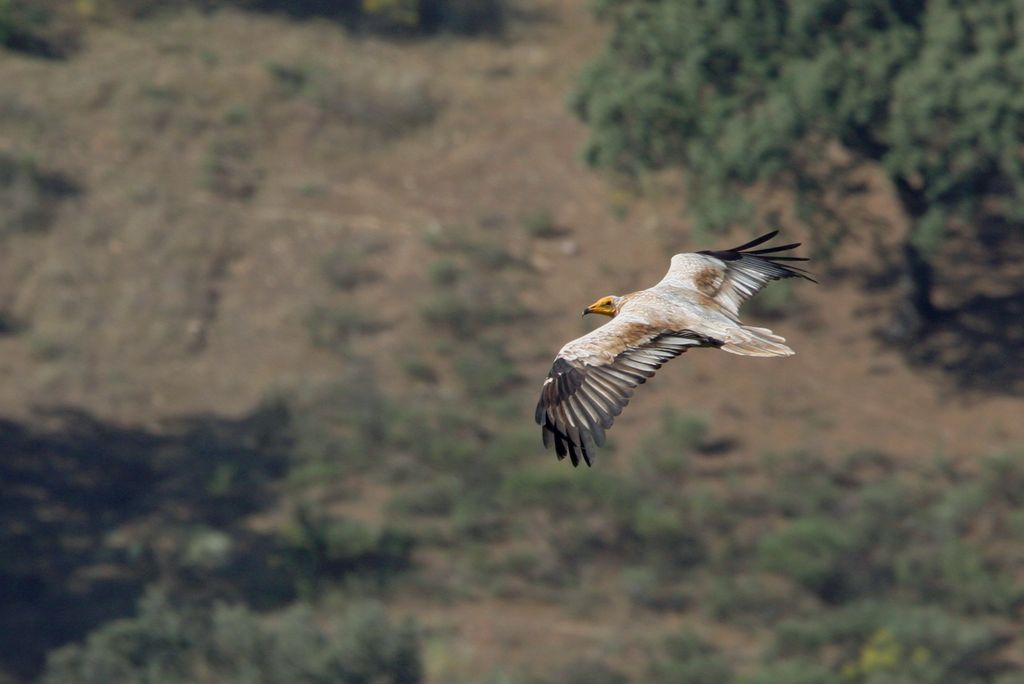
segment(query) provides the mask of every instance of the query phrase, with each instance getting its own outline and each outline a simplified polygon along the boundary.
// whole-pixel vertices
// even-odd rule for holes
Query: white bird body
[[[803,269],[781,262],[804,261],[802,257],[776,256],[778,252],[795,248],[797,244],[750,250],[777,235],[775,231],[731,250],[684,253],[673,256],[667,274],[653,287],[626,295],[604,297],[585,309],[583,314],[598,313],[613,317],[611,321],[562,347],[544,384],[536,413],[546,447],[553,442],[559,459],[569,455],[576,466],[581,455],[589,466],[594,450],[604,442],[604,434],[627,403],[637,385],[642,384],[664,363],[693,347],[716,347],[735,354],[751,356],[790,356],[794,354],[782,338],[768,329],[743,325],[739,317],[739,306],[772,280],[797,277],[813,280]]]

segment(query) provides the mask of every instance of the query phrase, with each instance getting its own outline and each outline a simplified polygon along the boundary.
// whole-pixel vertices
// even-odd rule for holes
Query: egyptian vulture
[[[605,433],[628,403],[636,387],[654,375],[663,364],[693,347],[712,347],[740,355],[769,357],[794,355],[794,351],[784,344],[785,339],[768,329],[743,325],[739,318],[739,307],[770,281],[797,277],[816,282],[806,270],[785,262],[807,261],[804,257],[777,255],[800,246],[796,243],[754,249],[778,235],[775,230],[738,247],[726,250],[676,254],[664,278],[653,287],[621,296],[604,296],[583,310],[583,315],[592,313],[610,316],[612,320],[561,348],[542,387],[534,418],[541,427],[544,447],[554,446],[559,461],[568,455],[575,467],[582,459],[589,467],[597,447],[605,443]]]

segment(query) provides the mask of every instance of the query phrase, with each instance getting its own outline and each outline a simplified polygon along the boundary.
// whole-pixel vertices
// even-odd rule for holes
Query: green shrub
[[[675,504],[682,507],[686,515],[693,525],[709,533],[714,532],[724,536],[744,519],[744,510],[733,500],[737,495],[747,499],[752,495],[746,490],[741,494],[723,493],[720,489],[708,484],[699,484],[696,480],[692,479],[687,482],[685,492],[679,494],[679,501]]]
[[[401,428],[406,427],[403,415],[397,406],[382,395],[374,372],[368,363],[356,364],[328,385],[316,388],[292,399],[288,429],[290,453],[290,477],[299,481],[307,469],[326,469],[335,475],[359,471],[388,462],[389,452],[385,450],[402,439]]]
[[[659,437],[655,436],[645,441],[640,451],[632,456],[630,463],[631,470],[634,477],[645,486],[653,490],[674,486],[689,470],[692,461],[691,454],[684,449],[668,448],[661,448]]]
[[[446,258],[442,258],[432,262],[428,267],[430,278],[433,284],[440,286],[449,286],[454,284],[460,278],[461,270],[457,263],[450,259]]]
[[[708,430],[708,426],[705,420],[701,417],[682,413],[670,407],[666,407],[662,413],[661,437],[665,446],[688,451],[699,450],[706,437]]]
[[[448,291],[435,294],[426,300],[421,308],[422,315],[427,322],[438,327],[451,334],[461,337],[473,337],[489,327],[512,322],[521,318],[523,314],[515,302],[502,301],[495,293],[484,290],[474,292],[468,291]]]
[[[763,467],[771,473],[773,481],[769,503],[772,508],[785,515],[792,516],[830,514],[837,508],[842,492],[833,473],[826,467],[822,467],[820,455],[798,451],[784,454],[766,454],[762,461]]]
[[[349,291],[374,280],[379,277],[379,273],[369,260],[387,248],[387,244],[375,236],[356,233],[351,233],[343,238],[340,243],[330,250],[321,262],[321,270],[328,282],[336,289],[342,291]]]
[[[388,444],[392,449],[392,455],[396,463],[385,463],[394,479],[400,480],[442,473],[451,473],[463,480],[468,477],[493,475],[496,464],[482,457],[482,441],[490,434],[482,429],[477,415],[468,411],[458,402],[436,399],[416,406],[396,406],[388,422]]]
[[[265,620],[245,607],[220,605],[213,608],[190,608],[172,604],[162,593],[150,592],[141,600],[136,617],[111,622],[91,633],[84,644],[67,646],[51,653],[41,680],[45,684],[189,684],[200,681],[233,682],[249,684],[321,684],[328,681],[349,684],[414,684],[422,680],[417,629],[410,623],[394,626],[380,607],[372,604],[358,604],[347,608],[341,618],[327,624],[305,607],[291,608],[273,620]]]
[[[321,513],[299,507],[291,524],[283,531],[282,537],[285,553],[296,573],[296,580],[301,592],[308,594],[316,590],[326,582],[339,580],[357,574],[379,583],[386,582],[396,574],[410,567],[415,540],[409,533],[389,528],[372,529],[360,521],[330,518]]]
[[[875,556],[885,564],[885,556],[905,547],[909,536],[915,533],[914,524],[920,525],[926,518],[931,495],[925,487],[916,485],[913,476],[901,478],[884,479],[863,485],[849,495],[843,503],[850,513],[843,523],[853,537],[869,544],[882,554]]]
[[[968,612],[1007,612],[1016,604],[1022,593],[1011,578],[1012,571],[1001,565],[997,555],[982,552],[991,539],[972,539],[974,529],[986,529],[990,536],[999,526],[1004,514],[998,504],[980,505],[983,500],[977,482],[955,485],[951,482],[924,480],[917,487],[905,480],[867,485],[857,493],[855,507],[846,518],[846,525],[859,550],[857,556],[862,560],[857,577],[851,576],[850,588],[861,594],[876,592],[882,587],[890,587],[924,602],[941,600],[944,605]]]
[[[942,493],[932,506],[928,516],[945,531],[956,536],[967,534],[977,517],[984,514],[991,499],[989,488],[983,480],[982,481],[965,482]],[[993,509],[988,507],[989,512]]]
[[[454,361],[454,366],[469,399],[484,401],[497,398],[515,384],[520,378],[517,368],[505,349],[504,344],[497,340],[483,340],[480,344],[463,348],[462,352]]]
[[[995,680],[995,684],[1024,684],[1024,672],[1010,672],[997,677]]]
[[[443,31],[463,34],[496,33],[502,29],[505,19],[504,0],[362,0],[360,5],[362,21],[372,29],[386,31],[434,33]]]
[[[629,684],[630,678],[624,673],[602,660],[587,658],[575,660],[562,667],[559,674],[552,680],[550,684]]]
[[[312,76],[312,69],[307,65],[284,64],[273,62],[265,65],[266,71],[270,77],[278,94],[284,97],[291,97],[299,95],[305,91]]]
[[[553,463],[545,466],[515,471],[502,482],[498,501],[511,508],[526,507],[544,508],[556,516],[569,516],[579,514],[595,515],[602,512],[619,520],[625,520],[629,510],[636,503],[638,494],[629,484],[613,474],[592,470],[582,473],[571,468],[565,468],[563,463]]]
[[[1024,451],[1013,451],[994,455],[983,461],[983,473],[981,479],[981,485],[988,493],[989,500],[994,500],[1016,507],[1024,506]]]
[[[510,249],[510,245],[503,232],[494,231],[493,226],[482,224],[475,230],[462,224],[448,225],[430,224],[425,232],[424,239],[428,246],[448,256],[458,255],[468,271],[473,272],[489,282],[497,272],[526,267],[526,262],[523,256]]]
[[[848,529],[839,522],[826,518],[801,518],[763,538],[758,550],[759,562],[763,568],[785,575],[826,600],[833,602],[843,599],[849,589],[848,573],[857,569],[849,566],[856,561],[849,556],[852,543]]]
[[[678,611],[687,608],[692,602],[691,598],[680,585],[671,572],[663,572],[648,566],[637,566],[624,569],[621,576],[621,585],[626,596],[637,606],[659,611]]]
[[[501,511],[495,508],[492,501],[484,493],[468,496],[462,496],[456,501],[451,517],[452,526],[456,538],[466,542],[474,543],[481,542],[491,542],[502,538],[509,521],[506,515]]]
[[[409,352],[407,355],[401,358],[400,363],[402,369],[409,378],[420,382],[432,384],[438,382],[439,378],[437,370],[429,360],[415,352]]]
[[[777,663],[773,663],[762,668],[756,673],[739,679],[740,684],[849,684],[849,680],[823,664],[804,660],[788,660]]]
[[[1024,589],[1008,574],[1001,572],[973,545],[953,538],[937,542],[927,539],[915,539],[892,557],[893,572],[897,583],[925,601],[941,601],[943,605],[965,612],[997,612],[1008,614],[1018,605],[1024,593]]]
[[[0,0],[0,46],[7,46],[9,42],[18,30],[18,23],[14,11],[13,0]]]
[[[692,567],[700,563],[706,557],[705,545],[696,528],[691,524],[682,508],[647,498],[640,501],[634,509],[630,523],[630,529],[642,554],[653,562],[662,563],[676,569]]]
[[[346,354],[349,350],[349,345],[355,337],[372,333],[381,329],[381,322],[348,303],[340,306],[315,306],[308,314],[305,321],[311,342],[314,346]]]
[[[488,437],[484,446],[482,460],[493,463],[505,471],[511,471],[521,467],[534,467],[535,461],[538,437],[533,426],[520,425],[519,427],[510,427]]]
[[[574,588],[576,577],[565,571],[556,554],[552,554],[549,549],[528,550],[524,549],[507,552],[480,564],[481,582],[492,591],[507,598],[526,597],[548,598]]]
[[[836,668],[849,682],[913,682],[917,684],[978,684],[991,681],[990,677],[1002,668],[1004,636],[983,622],[955,617],[937,607],[919,607],[894,604],[862,603],[831,611],[809,620],[784,622],[777,628],[775,653],[784,656],[812,656],[819,658],[828,653],[842,654]]]
[[[890,459],[866,452],[852,456],[839,465],[823,467],[802,456],[773,457],[765,462],[774,472],[775,484],[767,515],[774,511],[796,518],[788,526],[768,532],[757,548],[761,566],[783,574],[831,602],[894,591],[922,602],[938,602],[964,612],[1008,613],[1020,601],[1021,591],[1014,583],[1006,554],[993,553],[992,535],[1008,524],[1013,504],[1012,486],[1001,495],[998,482],[1014,480],[1012,466],[985,464],[981,474],[966,480],[964,474],[941,465],[893,475]],[[994,476],[988,469],[995,468],[1002,476]]]
[[[527,214],[520,220],[528,236],[535,238],[547,239],[557,237],[562,235],[563,231],[556,222],[552,213],[548,210],[540,210]]]
[[[248,200],[257,193],[266,171],[257,163],[254,144],[250,139],[239,133],[220,136],[209,145],[204,156],[200,176],[200,185],[215,194],[229,199]],[[163,91],[158,91],[160,100],[177,97]]]
[[[42,681],[46,684],[105,684],[109,682],[187,682],[191,657],[199,648],[205,626],[201,616],[192,611],[173,608],[165,595],[151,590],[140,600],[137,617],[111,622],[90,634],[83,646],[73,645],[56,650],[49,655]]]
[[[423,679],[420,661],[418,637],[415,625],[410,620],[396,627],[388,619],[384,611],[375,604],[358,604],[348,610],[339,631],[340,635],[327,655],[329,661],[333,661],[339,676],[337,680],[357,684],[415,684]],[[312,647],[313,662],[322,661],[323,657],[316,659]]]
[[[800,596],[800,590],[788,582],[758,574],[737,574],[728,572],[715,577],[705,598],[704,605],[711,617],[717,620],[754,624],[773,623],[807,606],[809,602],[806,597]]]
[[[674,491],[689,471],[694,451],[698,450],[705,438],[708,426],[704,420],[696,416],[682,413],[671,407],[666,407],[662,412],[660,430],[646,439],[638,452],[631,459],[632,474],[646,487],[655,491],[668,488]]]
[[[0,0],[0,48],[5,48],[45,58],[64,58],[75,46],[75,38],[69,34],[62,36],[51,30],[53,8],[38,0]]]
[[[648,681],[669,684],[728,684],[734,680],[734,675],[726,660],[707,644],[691,632],[685,631],[669,636],[663,640],[661,647],[651,663]]]
[[[56,218],[60,202],[76,194],[78,190],[72,181],[60,174],[44,171],[30,159],[17,159],[0,152],[0,202],[4,207],[4,213],[0,220],[0,239],[6,235],[46,232]],[[3,20],[2,7],[0,3],[0,24]]]
[[[441,476],[416,485],[410,489],[396,494],[389,504],[390,510],[400,514],[427,515],[448,515],[452,511],[460,493],[461,485],[459,478],[452,476]]]

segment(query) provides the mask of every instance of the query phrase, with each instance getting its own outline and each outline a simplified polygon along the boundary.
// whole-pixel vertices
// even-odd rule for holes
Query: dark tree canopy
[[[1018,223],[1024,216],[1024,6],[1013,0],[721,0],[598,0],[598,13],[614,27],[605,51],[584,72],[572,105],[593,130],[585,155],[590,163],[628,173],[667,167],[682,167],[693,186],[692,207],[705,224],[720,225],[740,219],[733,191],[759,181],[781,184],[809,197],[825,189],[829,172],[828,145],[839,141],[856,159],[878,161],[892,180],[910,220],[908,248],[930,248],[938,243],[951,219],[973,221],[982,213]],[[815,223],[815,233],[830,231],[830,226]]]

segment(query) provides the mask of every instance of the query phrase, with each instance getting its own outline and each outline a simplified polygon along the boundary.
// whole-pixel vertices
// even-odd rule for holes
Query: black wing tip
[[[781,269],[785,272],[784,278],[801,278],[817,284],[818,282],[813,276],[813,274],[801,267],[786,262],[790,262],[794,260],[806,261],[809,259],[803,258],[795,258],[755,257],[768,262]]]
[[[696,253],[713,256],[727,260],[734,260],[746,255],[758,256],[786,251],[800,247],[803,243],[797,242],[766,247],[756,250],[751,249],[769,241],[779,234],[780,230],[773,230],[754,239],[736,247],[723,250],[701,250]],[[806,259],[806,257],[786,257],[793,258]]]
[[[584,383],[583,371],[559,355],[555,360],[541,391],[541,395],[535,410],[535,421],[542,427],[542,441],[546,449],[554,446],[558,460],[564,460],[568,456],[574,467],[578,467],[581,460],[591,467],[594,453],[605,440],[603,430],[611,426],[612,418],[603,416],[598,412],[599,422],[590,427],[584,419],[579,427],[571,424],[559,426],[558,410],[567,410],[571,412],[571,408],[558,409],[566,398],[574,396]]]
[[[542,423],[542,438],[549,434],[554,437],[553,439],[557,460],[562,461],[568,456],[573,467],[579,467],[582,458],[588,467],[592,466],[592,455],[582,439],[580,444],[575,443],[571,437],[558,429],[556,425],[548,419]],[[546,449],[550,444],[549,440],[542,440]]]
[[[772,264],[782,270],[784,274],[777,276],[779,279],[792,278],[801,278],[817,284],[818,282],[811,273],[800,267],[785,263],[780,263],[774,259],[763,257],[756,257]]]
[[[738,253],[752,248],[771,240],[779,234],[780,230],[773,230],[745,243],[731,249],[723,250],[721,251]]]
[[[803,243],[797,242],[767,247],[755,250],[751,249],[770,240],[779,234],[779,230],[773,230],[758,237],[740,246],[724,250],[702,250],[697,253],[710,256],[726,261],[736,261],[746,257],[760,260],[770,263],[785,272],[777,278],[801,278],[817,284],[819,283],[809,272],[802,268],[785,262],[801,262],[810,261],[809,257],[789,256],[778,256],[778,253],[788,251],[800,247]]]
[[[762,254],[769,254],[794,249],[803,245],[800,241],[783,245],[772,246],[756,250],[742,249],[737,249],[734,251],[743,251],[749,254],[761,255]]]

